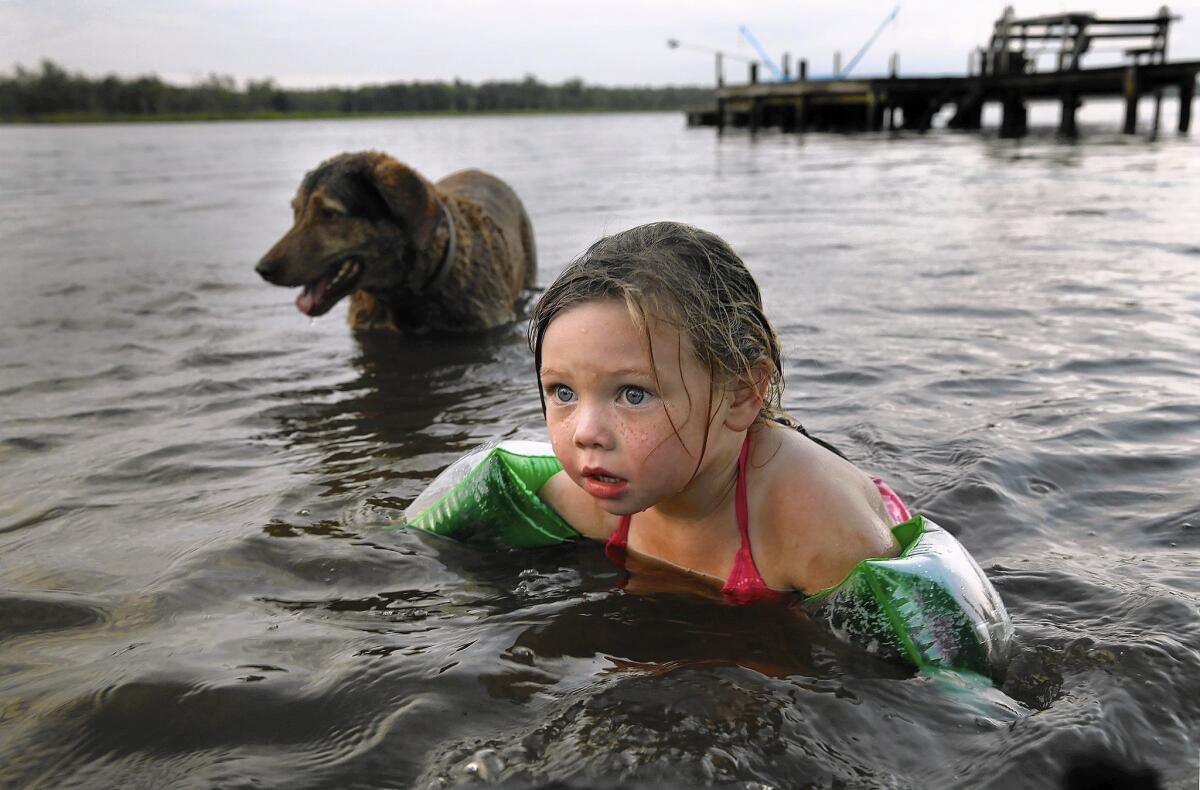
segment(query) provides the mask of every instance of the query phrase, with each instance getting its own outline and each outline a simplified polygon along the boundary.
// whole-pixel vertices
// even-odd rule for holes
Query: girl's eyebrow
[[[610,376],[653,376],[653,372],[644,368],[620,368],[622,369],[608,370],[603,371],[604,374]],[[561,372],[553,368],[547,367],[543,367],[539,374],[544,378],[564,378],[567,374]]]

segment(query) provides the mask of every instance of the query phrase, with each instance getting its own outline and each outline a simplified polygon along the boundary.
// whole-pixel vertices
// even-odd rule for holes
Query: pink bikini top
[[[740,547],[735,557],[732,569],[722,588],[721,592],[728,602],[739,605],[765,600],[780,600],[785,594],[768,587],[758,571],[752,555],[748,529],[748,513],[746,495],[746,468],[750,444],[750,435],[748,431],[739,456],[735,501],[736,516],[740,535]],[[620,518],[617,529],[611,534],[605,546],[605,555],[619,567],[624,567],[631,519],[631,515],[625,515]],[[883,499],[888,515],[896,525],[911,518],[907,507],[895,492],[880,479],[872,478]]]
[[[735,497],[735,507],[741,542],[730,573],[722,589],[722,593],[728,602],[741,605],[763,600],[776,600],[782,598],[783,594],[768,587],[757,569],[752,556],[748,530],[748,512],[746,498],[746,466],[750,444],[750,436],[748,432],[738,459],[738,473]],[[623,515],[620,520],[617,528],[608,539],[605,548],[606,556],[619,567],[624,567],[631,519],[631,515]]]

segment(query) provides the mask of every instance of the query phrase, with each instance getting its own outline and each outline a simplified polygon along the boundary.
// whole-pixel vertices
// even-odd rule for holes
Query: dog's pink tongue
[[[329,279],[323,277],[314,284],[305,286],[295,300],[295,304],[300,311],[310,316],[319,315],[322,303],[329,284]]]

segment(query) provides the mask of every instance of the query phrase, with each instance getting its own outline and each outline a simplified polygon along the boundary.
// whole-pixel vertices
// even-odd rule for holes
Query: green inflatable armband
[[[577,538],[579,534],[536,494],[546,482],[562,468],[547,444],[538,442],[508,441],[470,453],[444,470],[405,511],[406,526],[462,540],[478,537],[516,547],[531,547],[553,545]]]
[[[920,669],[933,668],[968,670],[999,680],[1004,676],[1013,628],[1001,598],[978,564],[952,535],[920,514],[891,528],[902,548],[898,557],[861,560],[840,584],[807,597],[803,605],[814,619],[825,624],[839,638],[888,660],[906,662]]]
[[[976,562],[952,535],[925,517],[917,515],[891,528],[901,547],[899,557],[861,560],[838,585],[803,598],[802,605],[813,619],[824,624],[838,637],[884,659],[911,664],[918,668],[967,670],[997,679],[1003,678],[1013,628],[999,595]],[[516,547],[550,546],[578,538],[579,534],[537,495],[540,488],[562,468],[546,443],[509,441],[471,453],[444,470],[405,511],[406,526],[461,540],[479,540]]]

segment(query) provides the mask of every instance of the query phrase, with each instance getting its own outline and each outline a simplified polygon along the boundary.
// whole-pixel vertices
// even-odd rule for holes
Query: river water
[[[1153,770],[1167,786],[1196,787],[1200,718],[1200,141],[1120,139],[1117,111],[1083,122],[1083,143],[1061,143],[1044,126],[1019,143],[985,135],[787,135],[686,129],[679,114],[554,116],[0,128],[0,787],[446,787],[487,781],[518,788],[561,780],[569,787],[1057,787],[1069,767],[1103,762]],[[385,149],[434,179],[467,165],[492,170],[515,187],[533,216],[544,283],[597,236],[658,218],[688,221],[728,237],[758,278],[785,348],[788,409],[959,537],[1004,596],[1015,623],[1015,659],[1001,688],[961,688],[850,653],[782,607],[730,608],[701,596],[630,588],[594,545],[498,554],[388,527],[441,468],[481,441],[544,436],[521,325],[469,340],[352,335],[342,306],[313,322],[253,272],[253,263],[290,224],[289,199],[304,172],[338,151]]]

